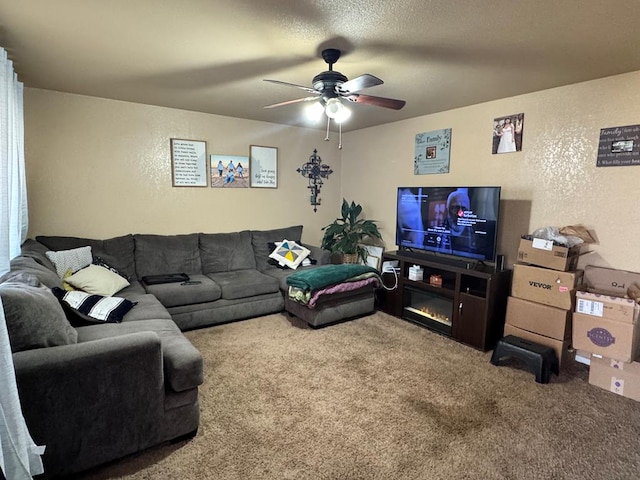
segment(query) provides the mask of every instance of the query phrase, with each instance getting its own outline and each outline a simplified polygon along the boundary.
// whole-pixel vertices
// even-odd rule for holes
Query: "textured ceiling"
[[[638,0],[400,0],[394,1],[278,0],[0,0],[0,45],[8,51],[20,78],[26,86],[285,124],[324,128],[324,124],[310,124],[302,115],[304,103],[265,110],[262,106],[308,96],[301,90],[261,81],[268,78],[311,87],[312,77],[328,68],[318,54],[324,47],[343,49],[343,56],[333,68],[352,78],[369,72],[386,82],[361,93],[407,100],[405,108],[399,111],[352,103],[353,116],[343,127],[348,131],[511,96],[632,71],[640,70],[640,7]]]

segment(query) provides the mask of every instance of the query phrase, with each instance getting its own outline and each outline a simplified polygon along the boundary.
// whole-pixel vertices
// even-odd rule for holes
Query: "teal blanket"
[[[352,278],[368,273],[373,273],[377,275],[378,271],[374,268],[366,265],[358,264],[341,264],[339,265],[326,265],[315,268],[294,273],[289,276],[286,281],[289,286],[297,287],[304,290],[315,290],[346,281]]]

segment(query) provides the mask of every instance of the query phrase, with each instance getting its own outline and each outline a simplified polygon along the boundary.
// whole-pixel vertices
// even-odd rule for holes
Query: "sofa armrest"
[[[316,260],[318,265],[325,265],[331,263],[331,251],[323,249],[317,246],[301,243],[304,247],[310,250],[310,257]]]
[[[159,336],[152,332],[141,332],[117,337],[55,347],[37,349],[15,353],[13,357],[19,394],[26,423],[36,444],[46,445],[44,457],[45,471],[49,474],[61,474],[79,471],[121,457],[157,442],[157,432],[162,421],[164,410],[164,383],[162,350]]]

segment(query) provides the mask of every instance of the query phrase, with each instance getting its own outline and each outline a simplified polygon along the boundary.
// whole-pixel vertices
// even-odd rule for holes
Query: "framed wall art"
[[[278,149],[273,147],[250,145],[250,167],[251,177],[250,186],[257,188],[277,188],[277,157]]]
[[[210,183],[212,188],[248,188],[250,175],[249,157],[245,156],[223,155],[212,154],[210,157],[210,175],[211,179]]]
[[[451,134],[452,128],[416,134],[415,140],[414,163],[414,175],[435,174],[449,173],[451,138]]]
[[[359,246],[364,247],[367,251],[366,263],[360,259],[359,263],[363,263],[376,269],[380,270],[381,266],[381,261],[384,251],[383,247],[371,245],[360,244]]]
[[[622,166],[629,166],[640,165],[640,133],[640,125],[628,125],[601,129],[598,148],[596,167]]]
[[[524,131],[524,113],[520,113],[501,117],[495,118],[493,122],[493,131],[492,154],[494,154],[518,152],[522,150],[522,142]]]
[[[171,151],[172,173],[172,183],[174,187],[207,187],[208,183],[207,177],[206,158],[206,141],[178,139],[170,139]]]

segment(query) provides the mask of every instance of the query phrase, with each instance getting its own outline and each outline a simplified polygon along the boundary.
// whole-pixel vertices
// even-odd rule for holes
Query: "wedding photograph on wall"
[[[506,153],[510,153],[522,150],[522,145],[524,121],[524,113],[519,113],[497,118],[493,120],[493,133],[492,154]]]

